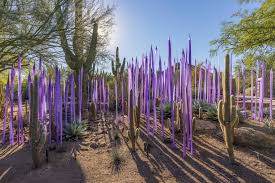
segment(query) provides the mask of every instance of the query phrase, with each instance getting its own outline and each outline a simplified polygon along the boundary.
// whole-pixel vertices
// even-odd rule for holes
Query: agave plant
[[[172,118],[171,117],[171,107],[170,103],[165,103],[163,106],[163,115],[164,119]]]
[[[86,131],[88,127],[87,121],[83,121],[77,122],[79,121],[75,121],[71,123],[67,123],[64,127],[64,131],[63,129],[65,139],[68,140],[77,141],[78,139],[82,139],[85,134]]]

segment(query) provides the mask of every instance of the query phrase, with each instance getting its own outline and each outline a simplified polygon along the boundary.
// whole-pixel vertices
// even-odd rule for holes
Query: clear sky
[[[158,47],[161,57],[167,61],[167,41],[170,36],[172,43],[173,56],[176,57],[181,53],[182,48],[186,48],[189,34],[191,35],[192,43],[192,58],[203,62],[207,57],[209,60],[209,52],[210,48],[209,41],[217,37],[221,28],[221,23],[230,19],[230,17],[233,13],[242,8],[253,8],[257,5],[240,5],[237,0],[113,0],[117,7],[115,14],[115,20],[116,24],[112,36],[111,49],[115,51],[115,47],[119,45],[121,57],[126,57],[127,61],[136,56],[140,59],[142,54],[148,52],[151,45]],[[221,51],[218,57],[210,58],[210,61],[217,65],[218,60],[223,60],[223,54]]]

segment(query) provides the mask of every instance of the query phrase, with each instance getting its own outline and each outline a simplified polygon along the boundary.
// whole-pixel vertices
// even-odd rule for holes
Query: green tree
[[[108,38],[109,36],[110,30],[113,24],[113,13],[114,7],[104,6],[100,1],[94,0],[90,0],[89,3],[84,3],[84,0],[67,1],[63,4],[63,0],[57,0],[58,5],[58,9],[56,13],[56,25],[58,32],[58,36],[61,46],[64,53],[66,62],[73,71],[74,69],[76,76],[83,65],[83,100],[86,101],[87,95],[87,82],[89,74],[95,69],[95,65],[100,61],[109,56],[109,54],[106,50],[106,46],[107,46],[109,42]],[[66,31],[67,27],[71,27],[71,31]],[[83,106],[87,104],[83,102]]]
[[[260,7],[252,11],[240,11],[234,14],[233,17],[239,19],[239,21],[230,21],[223,23],[221,31],[219,38],[213,40],[209,43],[214,47],[210,51],[211,55],[216,54],[220,48],[226,52],[231,52],[237,55],[243,55],[244,60],[247,62],[251,62],[254,64],[256,60],[266,60],[268,64],[269,62],[273,63],[275,56],[275,0],[266,0],[262,2]],[[241,3],[246,3],[255,2],[253,0],[240,0]]]

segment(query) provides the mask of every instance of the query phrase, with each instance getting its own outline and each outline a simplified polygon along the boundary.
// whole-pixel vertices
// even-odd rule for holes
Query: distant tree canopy
[[[211,55],[215,55],[219,49],[221,49],[226,52],[230,52],[237,55],[243,55],[243,60],[244,58],[246,64],[252,65],[258,60],[265,60],[269,66],[275,67],[274,60],[275,62],[275,0],[267,0],[263,1],[257,0],[238,0],[242,3],[262,2],[261,6],[251,12],[247,11],[240,11],[234,14],[233,17],[239,19],[239,21],[230,21],[223,23],[221,31],[219,38],[213,40],[209,43],[214,47],[210,51]]]
[[[103,1],[97,0],[9,0],[2,0],[0,3],[0,72],[10,68],[14,64],[16,65],[18,54],[25,59],[24,65],[28,65],[29,60],[37,60],[40,56],[46,65],[55,65],[59,62],[67,63],[70,68],[77,71],[81,66],[89,62],[89,67],[85,67],[89,73],[95,65],[103,63],[110,59],[111,55],[107,48],[113,24],[113,13],[114,7],[104,6]]]

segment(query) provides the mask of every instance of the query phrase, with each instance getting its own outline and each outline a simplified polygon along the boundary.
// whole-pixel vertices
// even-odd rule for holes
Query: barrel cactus
[[[218,121],[219,119],[221,129],[223,133],[224,139],[227,149],[229,157],[230,162],[233,163],[234,161],[233,141],[234,133],[234,129],[237,125],[239,120],[238,119],[238,115],[236,111],[235,104],[235,99],[233,95],[230,96],[229,89],[230,91],[230,85],[229,66],[230,62],[229,61],[229,55],[227,54],[225,58],[225,62],[224,67],[225,65],[223,80],[223,91],[224,101],[220,100],[218,106]]]
[[[33,164],[35,168],[37,168],[41,166],[42,160],[42,151],[46,142],[47,133],[46,128],[47,127],[43,127],[42,123],[38,120],[38,102],[39,98],[38,93],[39,86],[38,81],[39,80],[37,74],[34,79],[34,81],[32,85],[31,106],[31,110],[30,131],[30,135],[32,154]]]

